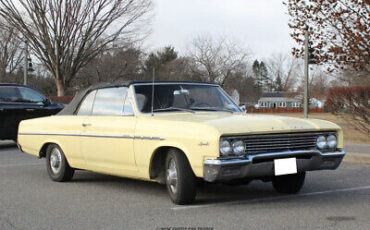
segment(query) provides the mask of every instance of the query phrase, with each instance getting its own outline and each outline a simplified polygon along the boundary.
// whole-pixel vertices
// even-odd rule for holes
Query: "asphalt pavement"
[[[370,164],[344,163],[335,171],[318,171],[308,173],[305,184],[301,192],[295,195],[282,195],[275,192],[271,184],[255,181],[247,186],[230,186],[219,184],[200,184],[196,202],[192,205],[180,206],[172,204],[168,197],[166,188],[159,184],[104,175],[83,171],[77,171],[72,181],[65,183],[52,182],[47,175],[45,161],[22,153],[11,143],[1,143],[0,148],[0,229],[100,229],[289,229],[370,229]]]
[[[345,151],[351,153],[368,154],[370,155],[370,143],[367,144],[363,143],[345,143],[344,148]]]

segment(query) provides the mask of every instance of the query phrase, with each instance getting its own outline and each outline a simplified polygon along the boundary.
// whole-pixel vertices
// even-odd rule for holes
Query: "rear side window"
[[[132,103],[132,99],[131,94],[127,92],[127,94],[125,98],[123,114],[125,116],[130,116],[134,115],[134,112]]]
[[[20,102],[22,101],[21,94],[20,96],[18,89],[15,87],[7,86],[4,86],[0,87],[0,102]]]
[[[105,116],[116,116],[123,115],[123,113],[125,97],[127,93],[127,88],[123,87],[119,88],[109,88],[99,89],[95,97],[93,108],[92,115]]]
[[[95,96],[97,91],[96,90],[91,92],[86,96],[81,104],[79,109],[77,115],[90,115],[91,113],[94,100]]]

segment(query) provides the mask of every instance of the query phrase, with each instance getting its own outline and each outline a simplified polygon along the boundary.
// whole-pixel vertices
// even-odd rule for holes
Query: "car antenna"
[[[154,114],[154,92],[155,86],[154,88],[155,83],[154,85],[155,81],[155,68],[153,68],[153,72],[152,85],[152,96],[151,100],[152,98],[151,103],[151,115],[153,118]]]

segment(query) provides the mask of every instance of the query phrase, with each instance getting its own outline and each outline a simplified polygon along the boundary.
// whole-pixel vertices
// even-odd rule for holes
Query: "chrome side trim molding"
[[[134,136],[134,139],[138,139],[141,140],[139,139],[144,140],[165,140],[165,138],[157,137],[153,137],[139,136]]]
[[[116,138],[129,139],[148,140],[158,140],[162,141],[166,139],[165,138],[159,137],[154,137],[140,136],[122,135],[112,135],[94,134],[78,134],[60,133],[19,133],[19,135],[41,135],[60,136],[70,136],[89,137],[110,138]]]
[[[80,134],[76,134],[62,133],[18,133],[18,135],[43,135],[58,136],[81,136]]]

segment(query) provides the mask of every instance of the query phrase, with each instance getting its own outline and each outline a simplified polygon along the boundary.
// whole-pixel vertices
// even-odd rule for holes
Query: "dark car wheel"
[[[67,161],[63,152],[60,148],[60,147],[54,144],[52,144],[48,146],[46,153],[46,164],[48,173],[50,177],[53,181],[61,182],[68,181],[72,179],[74,173],[74,169],[70,167]]]
[[[170,150],[167,155],[166,160],[165,166],[166,172],[166,184],[168,192],[173,203],[178,204],[186,204],[191,203],[195,200],[196,194],[196,178],[185,155],[179,151],[175,150]]]
[[[275,190],[280,193],[284,193],[291,194],[299,192],[302,187],[304,183],[306,172],[300,172],[296,174],[295,174],[279,176],[275,176],[272,180],[272,183]]]

